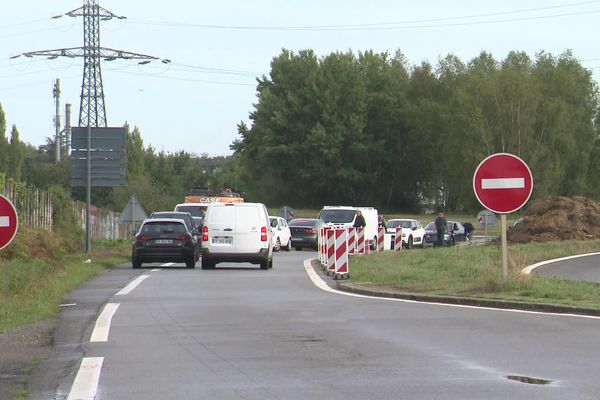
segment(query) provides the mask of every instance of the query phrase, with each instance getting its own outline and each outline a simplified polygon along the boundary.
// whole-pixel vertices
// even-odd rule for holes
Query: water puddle
[[[505,377],[508,379],[523,383],[537,385],[547,385],[552,383],[552,381],[550,380],[543,379],[524,376],[513,375],[509,375]]]

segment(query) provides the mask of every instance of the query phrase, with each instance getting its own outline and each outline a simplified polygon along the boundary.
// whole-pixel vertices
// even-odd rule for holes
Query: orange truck
[[[174,211],[190,212],[192,216],[196,219],[197,224],[201,225],[205,213],[209,203],[241,203],[245,201],[239,194],[226,190],[217,195],[208,192],[206,195],[200,194],[195,194],[193,190],[191,195],[185,197],[184,203],[177,204]]]

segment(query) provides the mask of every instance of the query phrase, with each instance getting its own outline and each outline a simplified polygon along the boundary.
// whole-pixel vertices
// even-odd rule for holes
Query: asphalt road
[[[594,254],[585,256],[566,259],[544,265],[535,269],[533,273],[548,277],[555,277],[563,279],[574,280],[597,282],[600,282],[600,254]]]
[[[220,264],[216,270],[173,268],[133,270],[128,266],[115,267],[74,292],[62,314],[62,323],[56,338],[56,355],[42,363],[32,382],[31,399],[82,399],[83,395],[74,394],[75,378],[101,363],[94,400],[233,399],[345,399],[598,399],[600,367],[600,319],[429,304],[361,297],[323,290],[312,281],[303,260],[314,258],[315,252],[277,252],[274,269],[263,271],[248,264]],[[98,316],[105,308],[104,303],[118,304],[105,342],[90,342]],[[550,381],[545,384],[521,383],[506,376],[530,377]],[[140,283],[126,293],[116,294],[133,281]],[[83,360],[91,361],[88,367],[80,368]],[[87,389],[79,384],[76,389],[83,393]],[[140,275],[148,276],[142,281],[134,281]]]

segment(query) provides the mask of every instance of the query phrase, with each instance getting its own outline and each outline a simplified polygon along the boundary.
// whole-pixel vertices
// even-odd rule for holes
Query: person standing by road
[[[360,210],[357,210],[354,224],[354,228],[363,228],[366,226],[366,222],[365,219]]]
[[[442,211],[439,211],[438,216],[435,220],[435,225],[437,233],[437,246],[443,246],[444,244],[444,235],[447,229],[447,221]]]
[[[466,221],[462,223],[464,224],[463,225],[465,230],[465,233],[467,240],[471,241],[473,237],[474,227],[470,222]]]

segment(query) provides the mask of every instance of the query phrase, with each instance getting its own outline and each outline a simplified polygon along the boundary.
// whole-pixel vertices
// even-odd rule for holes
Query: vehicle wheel
[[[290,251],[292,246],[291,245],[291,237],[288,241],[287,245],[284,248],[284,250],[289,252]]]
[[[269,260],[264,260],[260,262],[260,269],[264,270],[268,269],[269,265]]]
[[[202,258],[201,263],[201,268],[205,270],[210,269],[214,269],[215,267],[215,263],[208,260],[204,258]]]
[[[276,252],[280,251],[281,247],[281,242],[279,238],[278,238],[274,247],[273,246],[273,251]]]
[[[302,249],[302,247],[298,246],[296,246],[294,247],[296,251],[301,251]]]
[[[141,268],[142,264],[142,262],[135,258],[133,258],[132,261],[132,265],[133,269],[137,269]]]
[[[413,238],[411,235],[408,240],[407,248],[410,249],[414,248],[413,247]]]
[[[375,251],[377,248],[377,237],[374,237],[372,244],[370,245],[370,249],[371,251]]]
[[[186,267],[192,269],[190,268],[195,268],[196,261],[196,257],[194,254],[191,258],[186,261]]]

